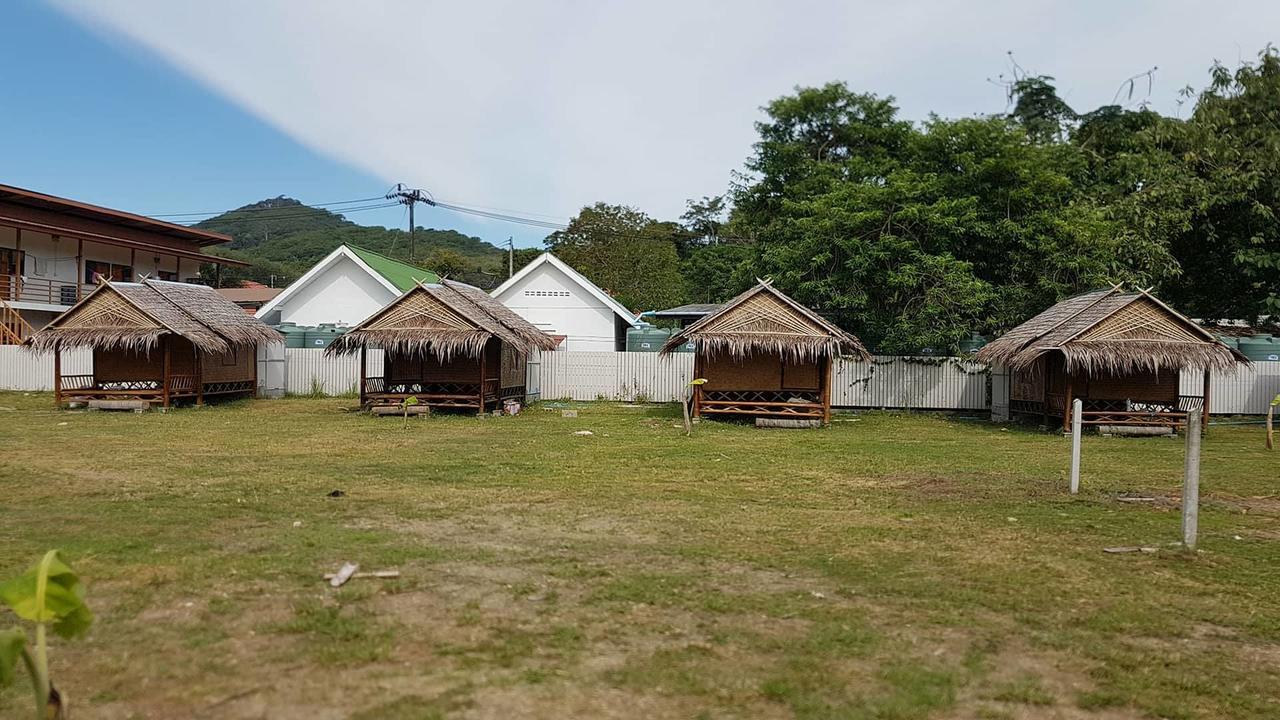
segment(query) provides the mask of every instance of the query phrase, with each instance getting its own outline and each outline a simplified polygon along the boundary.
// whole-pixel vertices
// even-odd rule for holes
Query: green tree
[[[683,299],[684,286],[675,241],[681,229],[673,223],[657,222],[639,210],[625,206],[597,203],[582,209],[565,230],[555,232],[546,239],[547,248],[629,308],[635,310],[659,309],[679,304]]]
[[[1199,94],[1194,111],[1185,122],[1166,118],[1141,133],[1147,177],[1145,183],[1128,197],[1135,221],[1167,230],[1169,249],[1183,272],[1161,287],[1167,298],[1186,311],[1202,317],[1254,317],[1280,313],[1280,69],[1280,54],[1268,47],[1254,63],[1244,63],[1234,70],[1215,63],[1209,86]]]
[[[1027,131],[1017,121],[1000,117],[953,120],[932,119],[918,128],[898,119],[892,101],[852,92],[840,83],[800,90],[765,107],[770,120],[758,124],[761,139],[747,168],[756,174],[736,189],[733,224],[755,238],[754,270],[887,352],[951,348],[970,331],[1008,327],[1066,295],[1112,280],[1130,279],[1110,219],[1082,189],[1089,170],[1080,148],[1060,142],[1027,142]]]
[[[430,251],[428,255],[419,263],[421,266],[434,272],[441,277],[458,278],[474,270],[475,264],[460,253],[454,250],[446,248],[437,248]]]
[[[681,262],[681,270],[686,286],[686,301],[696,303],[714,303],[727,301],[750,286],[754,277],[754,248],[745,244],[712,244],[695,248],[688,257]]]

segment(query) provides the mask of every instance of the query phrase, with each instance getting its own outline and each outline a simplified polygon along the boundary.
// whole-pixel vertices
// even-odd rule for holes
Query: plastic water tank
[[[669,330],[648,325],[629,328],[626,335],[626,352],[658,352],[670,336]]]
[[[1238,346],[1239,351],[1252,361],[1280,361],[1280,341],[1269,335],[1257,335],[1247,338],[1240,338]]]
[[[306,328],[299,327],[292,323],[282,323],[276,326],[276,330],[284,336],[284,341],[285,347],[292,348],[301,348],[307,346],[305,340]]]
[[[969,337],[959,342],[958,347],[959,352],[966,355],[976,353],[982,347],[987,344],[987,340],[980,333],[972,332]]]

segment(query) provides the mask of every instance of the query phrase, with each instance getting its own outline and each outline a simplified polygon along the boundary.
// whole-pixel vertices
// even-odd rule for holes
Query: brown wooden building
[[[0,184],[0,344],[18,344],[97,288],[97,279],[130,282],[146,277],[163,280],[185,281],[198,279],[216,284],[216,276],[200,278],[202,264],[242,266],[246,263],[205,254],[205,248],[230,241],[228,236],[28,190]]]
[[[818,419],[829,423],[832,361],[836,356],[851,355],[871,359],[859,340],[780,292],[764,280],[754,287],[673,335],[660,351],[668,355],[691,341],[695,348],[694,377],[707,380],[694,388],[693,415]]]
[[[180,399],[200,404],[212,396],[253,395],[256,391],[256,352],[259,344],[282,341],[280,335],[206,286],[147,279],[136,283],[102,281],[92,293],[35,334],[26,343],[35,352],[53,352],[55,401],[60,408],[64,403],[133,400],[167,407]],[[62,351],[80,346],[92,350],[92,372],[66,376],[62,371]]]
[[[1211,371],[1249,363],[1243,356],[1222,343],[1214,335],[1144,291],[1125,291],[1117,287],[1069,297],[1003,335],[977,352],[978,361],[1010,369],[1010,413],[1040,418],[1046,424],[1061,423],[1064,430],[1070,427],[1073,401],[1082,400],[1082,424],[1091,425],[1184,426],[1189,410],[1203,408],[1203,421],[1207,426]],[[1202,392],[1199,396],[1180,395],[1180,375],[1188,371],[1201,375]]]
[[[363,406],[394,405],[413,395],[421,405],[484,412],[508,398],[525,398],[528,355],[539,350],[554,350],[556,341],[476,287],[445,279],[441,283],[418,284],[330,345],[325,352],[331,355],[360,354],[360,399]],[[370,374],[367,362],[367,348],[382,348],[383,367]]]

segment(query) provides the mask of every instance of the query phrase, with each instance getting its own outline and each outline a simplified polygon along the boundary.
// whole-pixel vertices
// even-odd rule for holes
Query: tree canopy
[[[1059,97],[1052,77],[1019,71],[1008,87],[1008,110],[978,118],[903,120],[893,98],[854,91],[842,82],[803,88],[767,103],[747,165],[726,196],[689,200],[680,225],[659,223],[633,208],[599,205],[586,208],[567,232],[549,237],[548,246],[603,285],[627,294],[627,302],[652,307],[680,299],[701,302],[724,301],[762,276],[886,353],[951,349],[971,331],[1001,332],[1070,294],[1116,283],[1152,288],[1190,316],[1252,320],[1280,314],[1280,55],[1269,49],[1233,70],[1215,63],[1205,90],[1184,95],[1194,105],[1186,119],[1163,116],[1142,105],[1109,105],[1080,113]],[[684,283],[658,287],[656,278],[671,278],[676,261]],[[1146,73],[1127,80],[1128,100]],[[627,286],[639,275],[645,288]]]

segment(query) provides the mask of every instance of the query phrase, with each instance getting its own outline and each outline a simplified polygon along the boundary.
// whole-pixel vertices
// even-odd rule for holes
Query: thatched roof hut
[[[176,397],[192,397],[201,403],[207,394],[252,393],[255,389],[257,345],[281,340],[280,335],[207,286],[147,279],[136,283],[103,281],[93,292],[28,339],[27,346],[36,353],[55,354],[55,391],[59,405],[65,399],[108,399],[119,396],[165,403]],[[93,350],[94,374],[61,377],[61,351],[79,347]]]
[[[693,342],[698,352],[710,355],[727,355],[740,358],[757,353],[781,355],[797,361],[812,361],[820,357],[855,356],[869,359],[870,355],[858,339],[776,289],[767,280],[758,280],[756,285],[670,337],[661,350],[665,355],[674,352],[687,343]]]
[[[339,355],[357,352],[361,347],[374,346],[399,354],[433,354],[443,361],[455,355],[477,356],[488,341],[496,339],[523,353],[538,350],[554,350],[556,341],[474,286],[449,280],[437,283],[417,285],[336,340],[326,350],[326,354]]]
[[[1085,422],[1099,424],[1178,424],[1192,406],[1203,407],[1208,418],[1209,372],[1248,363],[1244,356],[1220,342],[1214,335],[1145,291],[1127,291],[1118,286],[1084,293],[1059,302],[980,349],[975,358],[981,362],[1009,368],[1012,378],[1010,395],[1012,411],[1063,417],[1064,425],[1069,423],[1072,400],[1082,399]],[[1205,372],[1202,396],[1179,396],[1179,373],[1192,369]]]
[[[710,314],[672,335],[660,351],[668,355],[691,341],[695,347],[694,375],[707,381],[694,388],[694,415],[728,415],[775,419],[782,418],[818,422],[829,422],[832,360],[840,355],[871,359],[862,342],[762,280],[758,284]]]
[[[526,360],[531,352],[555,349],[556,341],[476,287],[444,279],[432,284],[419,283],[331,344],[325,351],[330,355],[361,353],[361,400],[374,405],[394,404],[411,395],[427,406],[464,408],[482,411],[491,403],[524,394]],[[382,375],[369,376],[364,356],[370,346],[384,350]]]

